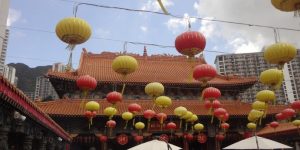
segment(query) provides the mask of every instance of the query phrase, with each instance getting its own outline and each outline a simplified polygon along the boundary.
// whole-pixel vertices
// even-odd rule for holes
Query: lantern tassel
[[[188,80],[190,83],[193,81],[193,74],[194,66],[195,58],[190,56],[188,57],[188,61],[190,65],[190,71],[189,75]]]
[[[84,108],[85,103],[85,99],[86,99],[88,94],[88,90],[84,90],[83,93],[83,99],[82,99],[80,104],[80,108]]]
[[[187,122],[185,122],[185,131],[187,131],[187,126],[188,126]]]
[[[161,132],[163,128],[163,117],[161,117],[160,121],[161,127],[160,125],[161,128]]]
[[[182,119],[180,117],[180,125],[179,127],[181,130],[182,126]]]
[[[214,115],[212,115],[211,120],[211,125],[213,123],[214,119]]]
[[[126,120],[126,123],[124,129],[126,129],[128,124],[128,120]]]
[[[135,124],[135,117],[133,115],[133,127]]]
[[[68,62],[68,64],[66,66],[65,71],[68,72],[72,70],[73,69],[72,64],[72,53],[75,47],[75,45],[70,44],[65,48],[68,49],[70,52]]]
[[[274,85],[273,89],[276,90],[280,88],[284,79],[284,75],[282,70],[281,69],[280,79],[277,84]]]
[[[147,125],[147,131],[149,131],[150,127],[151,117],[149,120],[148,118]]]

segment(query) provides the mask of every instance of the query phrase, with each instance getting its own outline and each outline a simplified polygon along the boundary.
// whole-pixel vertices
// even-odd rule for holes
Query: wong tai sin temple
[[[257,78],[253,77],[244,77],[233,75],[224,76],[218,75],[207,83],[205,86],[191,77],[191,62],[183,56],[172,56],[156,55],[148,56],[145,49],[143,55],[127,54],[133,57],[137,60],[139,65],[137,70],[131,74],[125,77],[115,72],[112,67],[113,60],[122,54],[118,53],[104,52],[100,54],[90,53],[83,49],[77,70],[66,72],[57,72],[49,71],[47,76],[56,90],[61,99],[44,102],[35,101],[35,105],[47,114],[71,136],[70,147],[73,150],[97,149],[106,150],[112,149],[125,150],[141,143],[149,141],[153,139],[163,139],[186,150],[191,149],[205,149],[209,150],[218,149],[243,139],[252,135],[252,130],[249,130],[245,125],[248,121],[247,117],[248,113],[251,109],[251,104],[241,102],[240,95],[243,91],[250,87],[257,82]],[[206,104],[201,93],[206,87],[214,87],[220,90],[222,96],[218,99],[222,107],[227,110],[229,116],[226,120],[228,127],[221,125],[221,121],[212,116],[213,112]],[[153,98],[145,93],[145,86],[151,82],[158,82],[163,84],[164,88],[164,95],[168,96],[172,100],[172,104],[165,108],[154,105]],[[94,76],[97,82],[96,88],[87,94],[78,87],[76,82],[80,77],[86,75]],[[183,106],[192,113],[198,118],[193,121],[183,119],[174,114],[174,109]],[[268,109],[265,119],[260,122],[262,126],[272,120],[271,116],[279,112],[288,106],[275,105],[277,106],[270,105]],[[100,107],[92,118],[86,115],[86,109],[83,105],[90,101],[94,101],[99,103]],[[115,91],[120,92],[123,90],[122,101],[113,105],[107,101],[109,93]],[[157,114],[163,113],[168,116],[162,120],[156,116],[151,119],[146,119],[144,112],[147,110],[154,110]],[[122,113],[130,111],[130,104],[135,104],[139,105],[131,120],[130,116],[127,122]],[[195,65],[206,64],[204,57],[196,57],[192,64]],[[200,122],[205,128],[198,130],[192,126]],[[117,111],[110,113],[106,109],[110,106]],[[142,122],[144,126],[139,128],[135,123]],[[112,126],[106,122],[113,120],[115,124]],[[175,127],[168,124],[169,122],[175,123]]]

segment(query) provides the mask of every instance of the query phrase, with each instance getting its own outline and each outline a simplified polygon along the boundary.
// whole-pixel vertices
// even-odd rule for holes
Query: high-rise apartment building
[[[215,62],[219,74],[227,75],[232,74],[240,75],[245,76],[256,76],[259,78],[260,73],[268,69],[277,67],[274,65],[268,64],[264,59],[263,52],[257,52],[255,53],[233,54],[219,55],[216,57]],[[292,102],[297,99],[299,99],[300,89],[300,51],[298,49],[296,58],[284,66],[283,73],[284,71],[284,81],[281,88],[275,91],[276,93],[277,103],[287,103]],[[241,100],[247,102],[251,102],[255,100],[255,96],[257,92],[261,90],[267,89],[269,88],[258,82],[253,87],[248,89],[242,93],[240,95]]]
[[[4,67],[6,54],[8,39],[9,31],[6,26],[7,25],[7,21],[9,9],[9,0],[0,0],[0,74],[3,74],[4,70]]]
[[[64,64],[60,63],[54,63],[52,66],[52,71],[57,72],[64,72],[66,68],[66,66]]]
[[[43,100],[48,99],[57,99],[59,98],[55,90],[52,85],[49,81],[49,79],[43,76],[40,76],[36,78],[36,82],[35,93],[34,99],[39,99]]]
[[[17,86],[17,83],[16,70],[14,67],[5,65],[4,67],[3,76],[11,83],[16,86]]]

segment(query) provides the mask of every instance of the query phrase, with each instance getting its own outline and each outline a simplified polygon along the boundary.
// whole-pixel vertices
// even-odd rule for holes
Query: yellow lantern
[[[258,110],[252,109],[249,114],[249,116],[254,118],[257,119],[261,118],[262,117],[264,113],[263,112]]]
[[[131,120],[133,118],[133,114],[130,112],[125,112],[123,113],[122,114],[122,119],[126,120],[127,121]]]
[[[204,125],[200,123],[198,123],[194,125],[194,129],[199,132],[200,131],[204,129]]]
[[[174,114],[179,117],[181,117],[183,116],[187,113],[187,109],[185,107],[181,106],[178,107],[174,109]]]
[[[189,119],[193,116],[193,113],[189,111],[188,110],[186,114],[182,116],[182,119],[188,120]]]
[[[187,119],[187,122],[192,122],[193,123],[198,120],[198,116],[194,114],[193,114],[191,118]]]
[[[259,101],[264,102],[274,102],[276,98],[275,95],[276,94],[272,91],[268,90],[261,90],[263,91],[259,91],[256,95],[256,99]]]
[[[106,107],[103,112],[105,115],[109,117],[110,120],[117,112],[117,109],[113,107]]]
[[[247,125],[247,129],[248,128],[252,130],[256,129],[257,124],[256,126],[256,124],[251,122],[252,123],[248,123]]]
[[[91,111],[98,111],[100,107],[99,103],[98,103],[94,101],[90,101],[86,103],[85,108],[86,110]]]
[[[296,56],[297,52],[296,48],[292,45],[287,43],[276,43],[272,45],[266,48],[266,49],[264,52],[264,57],[267,62],[273,64],[278,64],[280,69],[282,69],[284,64],[290,61]]]
[[[283,72],[281,70],[275,69],[270,69],[266,70],[262,72],[261,73],[259,78],[260,82],[273,88],[273,89],[277,89],[280,88],[281,85],[284,77],[283,76]]]
[[[248,115],[248,121],[253,122],[255,122],[257,119],[258,118]]]
[[[164,87],[161,83],[157,82],[153,82],[148,84],[147,84],[145,88],[145,93],[153,98],[155,98],[162,95],[164,92]]]
[[[138,66],[138,62],[137,61],[134,57],[125,55],[121,56],[119,56],[114,59],[112,63],[112,69],[116,72],[124,76],[125,76],[131,73],[135,72],[135,70],[136,70]]]
[[[135,124],[135,128],[139,130],[140,130],[144,129],[145,125],[143,122],[138,122]]]
[[[259,110],[260,110],[264,111],[266,108],[266,103],[264,102],[259,101],[255,101],[252,105],[252,109]]]
[[[299,127],[300,125],[300,120],[294,120],[292,123],[293,125]]]
[[[83,43],[89,39],[91,35],[91,29],[88,23],[82,19],[73,17],[68,17],[70,18],[65,18],[60,21],[56,26],[56,34],[59,38],[59,39],[68,44],[69,44],[67,48],[70,50],[69,60],[67,65],[66,70],[69,71],[72,69],[72,52],[75,47],[75,45]]]
[[[166,96],[160,96],[155,99],[155,104],[160,107],[163,108],[169,107],[172,103],[172,102],[171,98],[170,98]]]
[[[295,15],[297,15],[297,12],[299,16],[300,2],[300,0],[271,0],[272,5],[276,8],[282,11],[286,12],[290,12],[295,11]]]

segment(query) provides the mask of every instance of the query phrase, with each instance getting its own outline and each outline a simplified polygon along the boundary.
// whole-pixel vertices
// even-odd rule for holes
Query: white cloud
[[[10,7],[7,21],[7,26],[11,26],[12,24],[16,22],[21,18],[22,14],[21,12],[15,9],[11,9]]]
[[[177,18],[170,18],[166,23],[167,26],[169,30],[171,30],[174,34],[178,32],[180,29],[185,28],[187,29],[188,27],[188,19],[190,19],[190,23],[192,24],[196,22],[196,19],[194,18],[190,18],[188,13],[185,13],[184,16],[185,17],[181,19]]]
[[[212,21],[208,21],[214,18],[212,17],[205,17],[204,19],[206,20],[201,20],[201,26],[199,30],[199,32],[203,33],[206,38],[209,38],[214,34],[215,26]]]
[[[158,2],[156,1],[158,0],[148,0],[147,3],[144,4],[141,9],[144,10],[158,11],[162,10],[161,9]],[[174,5],[174,3],[170,0],[162,0],[162,2],[165,8],[167,9],[169,7]]]
[[[195,2],[193,6],[196,11],[197,9],[198,16],[204,17],[206,16],[210,16],[218,20],[223,20],[253,24],[265,25],[270,26],[285,27],[290,28],[299,29],[299,19],[293,17],[293,13],[282,12],[278,10],[273,7],[270,1],[253,0],[249,1],[233,0],[228,1],[212,0],[198,0],[198,2]],[[226,42],[222,51],[232,52],[239,53],[250,52],[254,52],[261,51],[264,46],[274,43],[274,37],[272,29],[256,27],[252,26],[246,26],[230,24],[226,23],[210,22],[201,21],[201,26],[199,30],[205,34],[208,38],[213,39],[218,38]],[[296,43],[298,48],[300,47],[300,43],[298,42],[300,38],[300,32],[295,32],[283,30],[280,30],[281,41],[286,42],[292,43]]]
[[[147,32],[148,30],[149,29],[145,26],[140,26],[140,28],[143,32]]]

